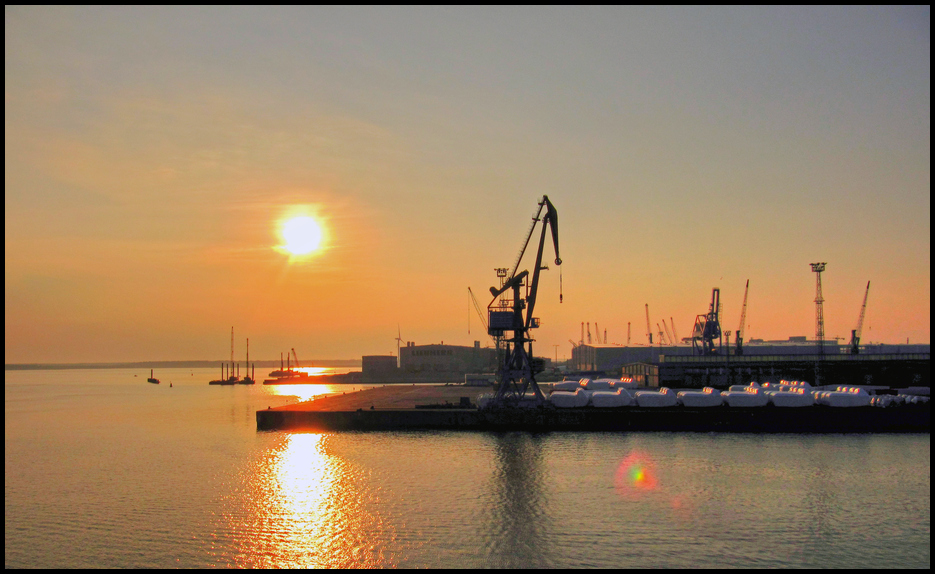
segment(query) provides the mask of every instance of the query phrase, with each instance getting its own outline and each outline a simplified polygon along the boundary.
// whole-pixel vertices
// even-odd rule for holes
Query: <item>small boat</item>
[[[153,376],[153,371],[151,368],[151,374],[149,378],[147,380],[148,383],[159,384],[160,384],[160,381]]]

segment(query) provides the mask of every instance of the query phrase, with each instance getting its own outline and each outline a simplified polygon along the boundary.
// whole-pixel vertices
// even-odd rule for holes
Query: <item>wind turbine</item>
[[[401,369],[400,350],[400,343],[402,342],[400,328],[398,323],[398,335],[396,339],[397,345],[397,367]]]

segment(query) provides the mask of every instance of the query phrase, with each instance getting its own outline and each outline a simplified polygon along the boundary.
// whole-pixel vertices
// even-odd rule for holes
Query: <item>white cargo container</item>
[[[662,387],[657,391],[640,391],[636,392],[635,396],[637,404],[641,407],[669,407],[677,405],[677,398],[675,393],[666,387]]]
[[[710,387],[706,387],[701,391],[682,391],[677,393],[677,399],[680,404],[686,407],[711,407],[723,405],[723,399],[720,392]]]

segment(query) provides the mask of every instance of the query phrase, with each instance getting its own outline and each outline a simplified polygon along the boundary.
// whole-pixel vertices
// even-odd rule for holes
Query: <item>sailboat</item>
[[[147,380],[148,383],[160,384],[160,381],[153,376],[153,369],[151,369],[151,374],[149,378]]]

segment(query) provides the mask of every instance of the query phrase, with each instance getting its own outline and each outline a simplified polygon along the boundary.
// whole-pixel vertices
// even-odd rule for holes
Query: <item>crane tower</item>
[[[823,345],[824,335],[823,302],[821,279],[821,273],[825,270],[826,262],[819,263],[810,263],[812,271],[816,273],[816,296],[815,300],[816,306],[816,339],[820,356],[824,354],[824,349]]]

